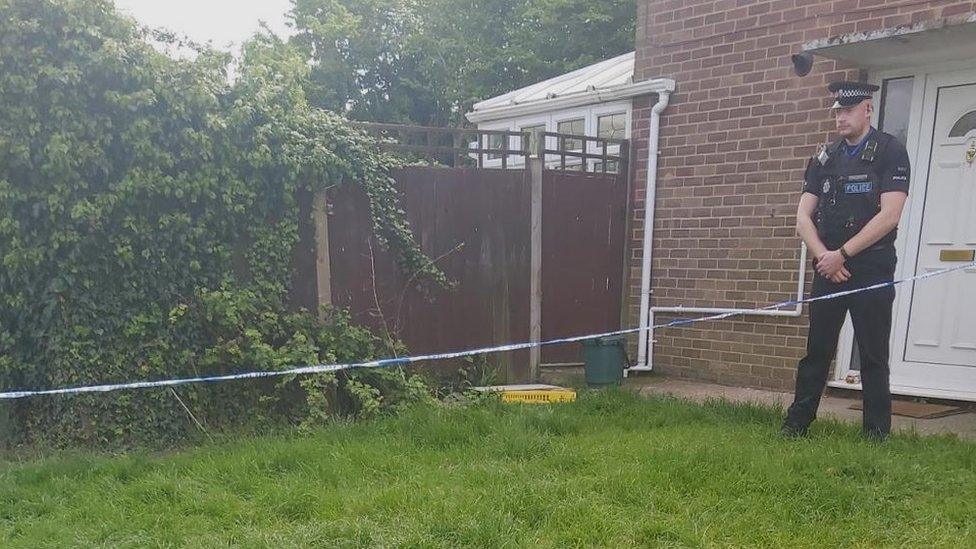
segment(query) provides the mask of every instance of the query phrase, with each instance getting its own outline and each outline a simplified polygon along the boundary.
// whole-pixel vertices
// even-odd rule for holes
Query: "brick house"
[[[833,138],[827,82],[839,79],[870,81],[883,87],[876,97],[876,125],[905,141],[913,165],[912,190],[898,236],[899,278],[971,260],[976,244],[976,14],[976,2],[906,0],[639,0],[634,81],[669,78],[676,84],[661,114],[657,170],[648,171],[652,108],[665,93],[635,99],[632,126],[637,168],[631,199],[633,207],[627,325],[696,316],[710,311],[740,309],[792,299],[813,276],[793,226],[804,166],[819,144]],[[892,341],[892,384],[894,393],[976,400],[976,272],[969,270],[898,288]],[[640,347],[638,368],[720,383],[779,389],[792,389],[796,362],[804,353],[807,320],[805,307],[766,316],[748,315],[729,320],[654,331],[652,344]],[[843,332],[831,385],[853,388],[846,375],[858,367],[853,332],[848,323]],[[813,70],[804,78],[794,74],[791,54],[812,53]],[[650,259],[649,294],[642,317],[641,276],[645,251]],[[643,227],[647,219],[654,229],[645,250]]]

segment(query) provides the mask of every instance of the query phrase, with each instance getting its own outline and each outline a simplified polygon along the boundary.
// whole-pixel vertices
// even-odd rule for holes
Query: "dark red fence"
[[[332,299],[334,305],[350,309],[355,321],[400,338],[413,354],[462,349],[526,340],[529,332],[530,188],[525,171],[457,168],[405,168],[393,174],[402,192],[402,204],[420,245],[456,285],[452,290],[436,289],[427,295],[417,290],[415,278],[396,269],[392,255],[381,249],[372,237],[367,198],[353,186],[342,189],[332,197],[332,213],[329,218]],[[527,352],[504,355],[494,362],[518,379],[528,375]]]
[[[398,270],[391,253],[378,246],[372,233],[368,202],[361,190],[349,185],[330,190],[328,213],[328,282],[333,306],[350,309],[355,322],[372,327],[380,336],[401,339],[413,354],[439,352],[530,340],[531,216],[531,170],[490,170],[470,168],[408,167],[394,172],[405,212],[420,245],[455,284],[454,288],[420,291],[415,275]],[[541,322],[542,340],[619,329],[620,325],[627,210],[627,184],[625,174],[542,171]],[[500,367],[508,381],[526,381],[530,376],[528,351],[492,356],[490,362]],[[543,348],[542,363],[580,363],[580,343]],[[307,289],[315,284],[298,284]]]

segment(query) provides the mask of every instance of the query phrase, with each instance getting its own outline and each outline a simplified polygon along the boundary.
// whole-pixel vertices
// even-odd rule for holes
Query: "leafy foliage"
[[[308,95],[314,104],[337,110],[348,109],[354,119],[439,125],[463,124],[463,115],[476,101],[549,78],[633,50],[635,25],[635,6],[633,0],[360,0],[293,0],[292,16],[297,34],[290,40],[304,52],[312,64]]]
[[[331,313],[326,323],[288,303],[292,256],[301,220],[295,195],[346,182],[362,186],[370,197],[376,235],[397,252],[401,266],[436,283],[444,278],[419,250],[404,219],[388,173],[397,161],[376,151],[368,139],[348,128],[341,116],[310,106],[303,91],[309,67],[293,48],[271,37],[258,36],[248,44],[234,85],[227,82],[228,55],[201,49],[193,60],[175,60],[154,50],[134,22],[115,13],[110,1],[0,0],[0,239],[0,387],[46,387],[240,371],[369,358],[382,350],[370,333],[350,325],[344,314]],[[164,444],[184,436],[191,425],[175,392],[155,390],[28,401],[8,410],[25,441]],[[349,380],[289,380],[279,383],[242,383],[180,389],[183,402],[208,425],[228,424],[252,417],[314,419],[326,414],[329,391],[361,390]],[[376,409],[385,404],[373,393]]]

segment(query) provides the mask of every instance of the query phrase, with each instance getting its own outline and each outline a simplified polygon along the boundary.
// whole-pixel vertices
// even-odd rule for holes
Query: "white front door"
[[[913,165],[913,201],[922,201],[914,211],[921,214],[908,241],[907,263],[901,271],[905,277],[972,262],[976,247],[976,76],[961,77],[957,74],[952,77],[930,77],[925,94],[926,113],[923,117],[920,140],[930,140],[921,147],[918,162]],[[976,395],[976,269],[968,268],[903,287],[905,312],[896,323],[892,356],[892,385],[933,394]]]
[[[939,88],[932,148],[928,169],[928,178],[915,274],[919,274],[958,265],[959,261],[971,263],[976,246],[976,83],[966,85]],[[976,268],[946,274],[936,281],[917,283],[913,289],[904,361],[930,363],[976,367]]]

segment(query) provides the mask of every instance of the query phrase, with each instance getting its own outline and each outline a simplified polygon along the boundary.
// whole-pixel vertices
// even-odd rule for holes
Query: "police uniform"
[[[839,332],[849,311],[860,353],[864,408],[863,428],[866,435],[883,438],[890,432],[889,345],[895,288],[889,286],[836,299],[814,302],[809,305],[810,327],[805,358],[798,365],[795,396],[783,427],[784,434],[802,435],[815,417],[828,374],[830,363],[836,353]],[[819,200],[814,220],[821,240],[828,250],[838,250],[861,230],[880,210],[881,194],[887,192],[908,192],[910,168],[906,149],[897,139],[872,127],[860,143],[850,146],[843,138],[821,149],[808,163],[803,191],[817,196]],[[835,283],[816,273],[812,288],[813,297],[893,281],[896,260],[895,247],[896,228],[853,258],[845,254],[845,266],[852,276],[844,283]],[[836,94],[833,108],[852,106],[871,97],[877,86],[859,83],[835,82],[828,89]]]

